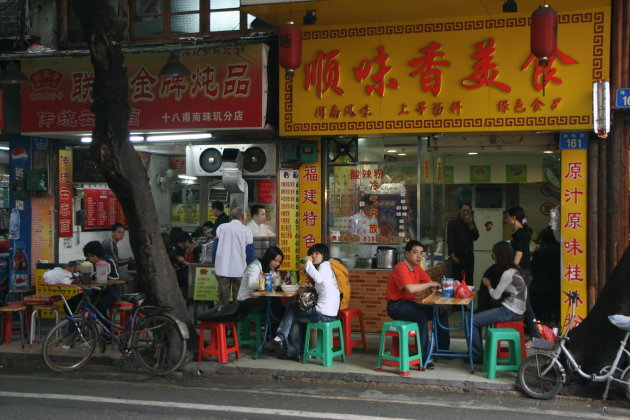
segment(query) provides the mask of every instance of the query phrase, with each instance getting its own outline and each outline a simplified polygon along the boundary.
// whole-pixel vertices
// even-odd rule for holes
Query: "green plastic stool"
[[[303,359],[302,362],[307,364],[309,357],[323,360],[323,366],[328,367],[332,366],[334,357],[341,356],[342,362],[345,362],[345,352],[342,325],[340,320],[335,320],[328,322],[309,322],[306,329]],[[310,334],[312,329],[317,330],[317,343],[315,347],[310,348]],[[339,339],[340,347],[336,348],[333,347],[333,332],[337,328]]]
[[[518,371],[522,361],[520,333],[512,328],[488,328],[486,334],[486,339],[484,353],[483,369],[487,374],[488,379],[496,379],[496,371]],[[497,349],[499,341],[503,341],[508,342],[509,358],[497,360]]]
[[[408,376],[410,367],[418,364],[420,372],[423,370],[422,363],[422,353],[421,349],[419,328],[417,323],[408,321],[395,320],[386,322],[382,326],[380,339],[377,371],[381,371],[383,364],[399,367],[401,376]],[[391,350],[385,350],[385,343],[387,335],[397,335],[399,345],[396,353],[393,343]],[[409,337],[415,340],[417,348],[417,354],[410,355],[409,350]]]
[[[264,313],[249,313],[246,317],[237,323],[237,331],[239,342],[241,346],[248,346],[255,343],[256,349],[262,343],[262,333],[261,331]],[[253,320],[255,331],[255,335],[251,336],[251,326]]]

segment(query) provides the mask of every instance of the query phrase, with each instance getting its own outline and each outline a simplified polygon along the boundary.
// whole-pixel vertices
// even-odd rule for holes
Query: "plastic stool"
[[[60,315],[58,306],[53,304],[40,304],[32,306],[31,310],[32,310],[30,320],[29,345],[33,344],[35,336],[36,322],[36,314],[40,313],[40,315],[38,324],[41,324],[41,319],[41,315],[40,311],[53,311],[55,315],[55,325],[59,323]],[[38,338],[41,338],[41,325],[40,325],[38,329]]]
[[[0,308],[0,314],[4,317],[3,321],[0,325],[2,325],[3,333],[0,337],[4,337],[3,338],[4,343],[10,343],[13,334],[12,321],[13,313],[18,313],[20,320],[20,340],[22,348],[24,347],[24,314],[26,310],[26,305],[7,305]]]
[[[202,358],[204,354],[218,357],[218,362],[223,364],[228,363],[228,354],[235,352],[236,358],[240,358],[240,350],[236,325],[234,322],[202,322],[200,325],[198,354],[198,362],[202,362]],[[229,348],[227,344],[227,339],[226,328],[231,328],[234,344]],[[210,345],[205,346],[204,339],[204,333],[206,329],[210,329]]]
[[[126,327],[130,313],[133,309],[134,306],[133,303],[126,301],[115,301],[110,305],[109,310],[109,321],[116,323],[117,316],[120,315],[120,322],[117,324],[123,327]]]
[[[507,329],[501,328],[488,328],[486,332],[486,340],[484,352],[483,370],[487,373],[487,379],[496,379],[496,371],[518,371],[522,361],[520,337],[518,332],[511,328]],[[506,341],[508,345],[510,357],[504,362],[499,363],[497,356],[497,346],[500,341]]]
[[[399,367],[401,376],[408,376],[410,367],[417,365],[420,371],[423,371],[422,362],[422,355],[420,343],[420,336],[418,324],[414,322],[397,320],[385,322],[382,327],[380,339],[377,371],[382,371],[382,364]],[[392,336],[392,350],[388,352],[385,348],[386,336]],[[417,354],[410,354],[409,350],[410,344],[409,336],[414,341],[417,349]],[[397,351],[394,350],[394,342],[400,342]]]
[[[328,367],[332,366],[334,357],[341,356],[343,362],[345,362],[345,353],[342,324],[340,320],[335,320],[327,322],[309,322],[306,329],[305,336],[304,352],[302,362],[307,364],[309,357],[320,359],[323,361],[323,366]],[[317,330],[317,343],[315,347],[310,348],[311,329]],[[338,328],[340,347],[335,347],[333,341],[333,331]]]
[[[341,321],[344,335],[345,354],[349,356],[352,354],[352,350],[354,346],[362,345],[364,353],[367,349],[367,345],[366,342],[363,315],[362,311],[358,309],[344,309],[339,311],[338,318]],[[357,340],[352,341],[352,322],[353,318],[358,318],[361,338]],[[333,345],[338,346],[340,341],[336,338],[335,339]]]
[[[514,329],[520,333],[521,352],[522,360],[525,360],[527,358],[525,341],[524,330],[524,325],[523,321],[515,321],[511,322],[499,322],[495,323],[494,328],[510,328]],[[508,349],[501,346],[501,342],[499,342],[497,352],[498,352],[497,359],[509,359],[509,353]]]
[[[241,345],[248,346],[254,343],[257,349],[262,341],[262,333],[261,331],[264,313],[248,313],[245,318],[237,323],[237,328],[239,343]],[[252,321],[254,323],[255,333],[254,337],[251,334],[251,327]]]

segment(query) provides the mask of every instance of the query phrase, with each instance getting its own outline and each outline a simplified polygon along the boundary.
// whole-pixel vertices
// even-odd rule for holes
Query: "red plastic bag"
[[[547,341],[554,342],[555,342],[556,338],[556,334],[553,330],[553,329],[545,325],[539,324],[537,324],[537,328],[541,338]]]
[[[467,287],[465,276],[464,277],[457,288],[456,289],[454,294],[455,298],[466,298],[474,296],[474,293]]]

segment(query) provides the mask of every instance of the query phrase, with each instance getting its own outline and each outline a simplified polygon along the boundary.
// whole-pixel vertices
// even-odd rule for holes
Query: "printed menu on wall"
[[[83,229],[103,229],[110,228],[113,224],[118,223],[126,224],[124,214],[115,194],[111,189],[85,189],[85,196],[83,200],[83,209],[86,210],[86,220]]]

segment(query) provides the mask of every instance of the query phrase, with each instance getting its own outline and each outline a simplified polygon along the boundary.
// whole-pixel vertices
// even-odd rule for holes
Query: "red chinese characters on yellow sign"
[[[323,204],[322,188],[321,169],[321,164],[318,159],[317,163],[302,164],[300,168],[299,189],[299,227],[300,256],[306,255],[308,248],[322,240],[321,233],[321,219]]]
[[[562,266],[562,291],[577,291],[581,297],[577,310],[578,321],[582,320],[587,314],[586,296],[587,290],[586,279],[587,257],[586,253],[587,201],[587,180],[586,148],[577,150],[562,150],[561,208]],[[569,316],[566,312],[566,305],[562,305],[565,327]]]
[[[59,237],[72,237],[73,198],[72,175],[72,150],[59,150],[58,165],[59,163],[58,180],[58,231]]]

